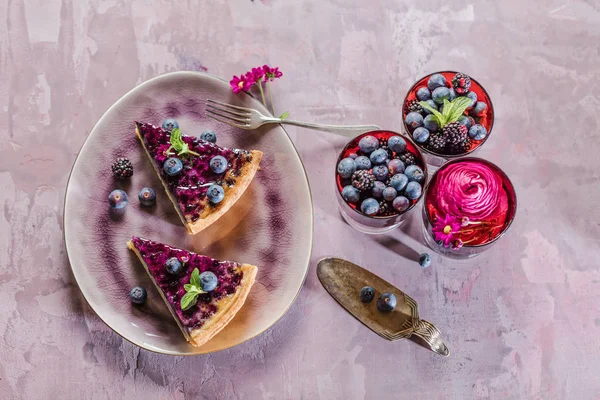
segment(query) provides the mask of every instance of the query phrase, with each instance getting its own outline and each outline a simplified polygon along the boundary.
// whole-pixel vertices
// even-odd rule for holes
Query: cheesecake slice
[[[257,270],[256,266],[228,261],[221,261],[186,250],[134,236],[128,243],[128,247],[135,252],[163,298],[187,341],[198,348],[212,338],[228,324],[242,307],[255,280]],[[214,278],[211,282],[199,281],[198,275],[203,278],[207,276]],[[187,301],[183,297],[187,295]]]
[[[193,136],[181,135],[178,139],[182,146],[186,146],[187,153],[180,154],[174,149],[170,131],[150,124],[136,122],[136,133],[148,155],[183,223],[190,234],[196,234],[212,224],[231,208],[242,195],[253,180],[262,158],[262,152],[225,148]],[[172,158],[178,159],[182,166],[180,172],[168,174],[165,168],[165,162]],[[216,156],[224,157],[227,165],[216,173],[209,163]],[[222,188],[222,200],[212,202],[208,192],[215,184]]]

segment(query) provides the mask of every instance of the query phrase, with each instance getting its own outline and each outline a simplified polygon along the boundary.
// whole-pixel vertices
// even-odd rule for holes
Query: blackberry
[[[471,81],[470,77],[465,74],[461,73],[457,73],[453,78],[452,81],[452,85],[455,90],[457,94],[462,95],[468,92],[471,85]]]
[[[383,137],[381,137],[378,139],[379,145],[379,147],[382,147],[387,146],[388,142],[388,139]]]
[[[445,126],[442,130],[442,134],[446,140],[446,144],[450,147],[456,148],[456,146],[465,141],[468,137],[468,130],[465,126],[458,122],[451,122]]]
[[[396,212],[393,208],[390,203],[384,200],[382,200],[379,204],[380,207],[378,215],[381,216],[390,216],[396,214]]]
[[[117,178],[130,178],[133,174],[133,166],[131,162],[126,158],[118,158],[112,165],[112,169],[113,175]]]
[[[406,113],[413,112],[421,113],[423,111],[423,107],[419,104],[418,100],[410,100],[406,105]]]
[[[406,166],[412,165],[416,164],[416,159],[414,155],[414,154],[409,151],[404,151],[404,152],[400,154],[397,158],[401,160],[404,164]]]
[[[352,185],[358,189],[362,191],[370,190],[373,188],[375,180],[375,176],[367,170],[357,170],[352,176]]]
[[[426,147],[431,150],[437,153],[441,153],[444,149],[446,145],[446,140],[443,134],[441,133],[432,133],[429,138],[428,142],[426,142]]]
[[[447,150],[449,154],[461,154],[465,153],[469,151],[471,146],[471,140],[467,137],[465,140],[456,144],[447,144]]]

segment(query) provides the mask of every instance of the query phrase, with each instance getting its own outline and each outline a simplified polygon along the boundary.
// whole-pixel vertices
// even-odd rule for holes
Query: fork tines
[[[206,115],[220,122],[222,122],[238,128],[249,128],[251,119],[250,109],[229,104],[209,99],[208,98],[206,105]]]

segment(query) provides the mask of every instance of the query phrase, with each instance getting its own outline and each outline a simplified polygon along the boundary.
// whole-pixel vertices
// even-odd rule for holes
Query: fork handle
[[[275,118],[273,122],[284,124],[293,125],[321,131],[328,132],[348,137],[353,138],[365,132],[376,130],[380,130],[380,127],[376,125],[338,125],[318,124],[285,119]]]

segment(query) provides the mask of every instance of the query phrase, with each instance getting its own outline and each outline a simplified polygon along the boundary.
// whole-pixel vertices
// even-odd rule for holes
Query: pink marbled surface
[[[213,398],[233,399],[366,398],[459,399],[600,399],[600,200],[599,71],[600,12],[596,1],[506,1],[471,5],[457,0],[433,2],[336,0],[285,1],[49,0],[0,0],[0,199],[3,211],[0,215],[0,399],[66,399],[170,399]],[[285,75],[275,90],[277,107],[301,119],[333,123],[376,123],[386,128],[400,130],[399,110],[405,93],[415,79],[431,71],[451,68],[471,73],[491,92],[497,116],[493,136],[477,154],[499,165],[510,175],[519,196],[518,216],[510,232],[492,250],[473,260],[457,264],[434,255],[434,265],[423,272],[411,258],[424,249],[418,213],[401,229],[376,239],[351,230],[342,221],[333,198],[332,170],[345,139],[296,128],[288,129],[305,162],[313,192],[315,211],[315,242],[309,276],[299,297],[286,316],[268,332],[234,349],[207,356],[180,358],[153,354],[133,346],[108,329],[84,303],[70,272],[62,239],[62,203],[70,166],[94,123],[114,101],[136,84],[167,71],[204,68],[224,78],[264,61],[279,65]],[[364,265],[409,293],[420,305],[420,313],[443,331],[453,355],[445,360],[407,341],[389,343],[379,338],[345,312],[329,297],[316,278],[314,261],[330,253]]]

